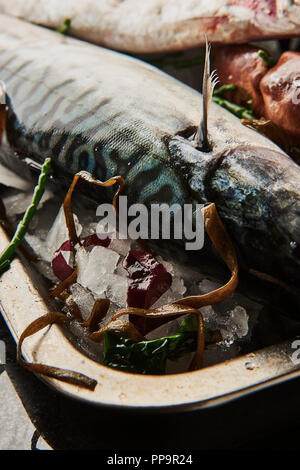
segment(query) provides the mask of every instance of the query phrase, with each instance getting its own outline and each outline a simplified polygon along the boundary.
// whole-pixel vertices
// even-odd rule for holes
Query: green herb
[[[56,29],[56,31],[64,35],[67,35],[69,32],[71,25],[71,21],[73,21],[69,18],[66,18],[63,23],[60,27]]]
[[[214,90],[213,95],[214,96],[219,96],[219,97],[223,96],[224,93],[228,91],[236,90],[237,86],[234,84],[226,84]]]
[[[276,63],[276,61],[273,57],[269,55],[263,50],[259,50],[258,52],[258,56],[263,59],[266,64],[268,67],[269,68],[273,67]]]
[[[195,315],[190,315],[184,318],[176,334],[152,340],[147,340],[139,342],[135,342],[130,338],[120,332],[107,331],[104,335],[104,341],[103,364],[109,367],[116,369],[133,373],[150,374],[164,374],[166,366],[166,359],[175,361],[187,353],[195,351],[197,342],[197,319]],[[215,342],[213,332],[207,329],[205,332],[206,340],[206,344],[211,344]]]
[[[16,250],[20,243],[24,237],[28,229],[29,224],[33,217],[39,203],[44,192],[46,181],[51,168],[51,158],[46,158],[41,170],[37,186],[35,188],[32,200],[30,205],[27,209],[22,220],[18,224],[16,231],[11,241],[8,246],[0,255],[0,275],[9,268],[11,262],[14,256]]]
[[[214,95],[212,99],[213,101],[229,111],[234,114],[240,118],[249,119],[255,119],[254,115],[252,114],[251,110],[248,109],[242,106],[237,105],[227,100]]]

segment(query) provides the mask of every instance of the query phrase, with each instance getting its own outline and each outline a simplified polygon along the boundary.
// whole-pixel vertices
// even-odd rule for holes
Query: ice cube
[[[177,266],[170,262],[165,261],[158,255],[157,260],[166,268],[167,272],[171,274],[172,278],[172,283],[169,289],[153,304],[152,308],[156,308],[168,303],[171,303],[181,298],[186,293],[187,289],[185,285],[184,280],[180,275],[180,271]]]
[[[108,274],[113,274],[119,259],[119,255],[112,250],[99,246],[95,246],[89,254],[82,246],[78,248],[76,256],[76,261],[78,268],[78,272],[77,281],[83,286],[88,288],[98,297],[102,298],[109,284]]]
[[[146,336],[147,339],[154,339],[175,334],[178,332],[178,329],[184,317],[185,316],[180,317],[172,320],[171,318],[169,322],[168,322],[161,325],[148,333]]]
[[[127,295],[128,287],[128,282],[126,277],[123,277],[117,274],[108,274],[108,284],[106,290],[107,297],[115,304],[119,307],[122,308],[126,306]]]
[[[31,188],[28,191],[22,192],[18,190],[9,190],[7,194],[4,199],[5,203],[6,211],[11,219],[14,215],[18,220],[21,215],[25,212],[30,205],[32,200],[33,194],[33,188]],[[45,202],[49,200],[54,195],[50,190],[46,189],[43,195],[38,207],[38,211],[40,211]],[[37,218],[36,215],[30,225],[32,227],[34,222]]]
[[[176,301],[177,300],[182,296],[178,294],[179,293],[173,291],[170,289],[169,289],[163,294],[162,294],[160,298],[153,304],[151,308],[157,308],[165,304],[171,303]]]
[[[241,306],[236,306],[234,309],[229,312],[228,326],[232,329],[232,331],[237,338],[241,338],[247,335],[248,333],[248,320],[249,318],[247,313],[245,309]]]
[[[178,295],[178,298],[184,295],[187,289],[184,283],[184,280],[176,276],[174,276],[172,280],[171,291],[175,294],[173,295]]]
[[[201,308],[201,312],[203,317],[204,322],[212,327],[215,327],[217,322],[217,316],[212,306],[206,306]]]
[[[86,321],[89,317],[93,308],[95,301],[95,300],[91,292],[86,289],[78,283],[74,283],[70,288],[70,289],[72,296],[73,301],[78,305],[84,321]]]
[[[120,257],[117,267],[115,271],[115,273],[123,277],[127,278],[127,272],[123,265],[123,262],[124,258],[125,257],[121,256]]]
[[[126,256],[130,250],[131,248],[131,240],[127,239],[126,240],[118,239],[118,233],[116,237],[117,238],[113,238],[110,245],[110,248],[118,253],[123,256]]]

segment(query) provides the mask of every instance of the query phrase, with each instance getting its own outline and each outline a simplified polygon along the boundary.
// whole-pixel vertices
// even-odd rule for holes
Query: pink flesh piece
[[[74,270],[73,263],[74,258],[72,257],[70,258],[71,264],[69,264],[64,256],[64,252],[69,252],[74,253],[75,251],[72,243],[69,239],[62,244],[60,248],[56,251],[52,260],[52,269],[55,276],[62,281],[68,278],[72,274]]]
[[[105,236],[102,233],[103,238],[100,238],[95,232],[95,234],[89,235],[85,237],[80,240],[82,246],[86,248],[92,249],[95,246],[99,246],[108,247],[111,241],[110,233]]]
[[[142,250],[131,250],[126,257],[123,263],[124,268],[127,270],[129,278],[129,283],[127,297],[127,306],[145,308],[150,308],[159,298],[163,294],[170,288],[172,281],[172,276],[166,270],[163,265],[156,260],[150,252],[146,252]]]
[[[163,265],[156,260],[151,253],[140,250],[131,250],[128,254],[123,263],[124,268],[128,271],[129,279],[129,283],[127,295],[127,306],[144,308],[148,308],[165,292],[170,288],[172,281],[172,277],[166,270]],[[157,318],[159,319],[152,319],[130,315],[130,320],[140,332],[144,335],[171,319]]]
[[[75,253],[75,250],[71,240],[66,240],[56,252],[52,260],[52,269],[55,276],[62,281],[66,279],[73,273],[74,269],[74,258],[70,256],[70,260],[68,264],[68,260],[64,257],[64,252],[70,252]],[[99,246],[108,247],[111,241],[109,234],[104,238],[100,238],[97,234],[93,234],[85,237],[80,240],[81,245],[86,248],[87,251],[89,251],[95,246]]]

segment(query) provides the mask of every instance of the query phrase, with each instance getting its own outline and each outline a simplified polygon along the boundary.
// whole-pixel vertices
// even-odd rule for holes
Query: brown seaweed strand
[[[100,328],[99,330],[93,333],[89,337],[93,340],[99,342],[101,339],[105,331],[109,330],[110,325],[119,318],[124,315],[133,315],[150,318],[160,318],[169,317],[183,315],[192,313],[199,314],[198,310],[192,307],[175,304],[166,304],[156,309],[149,309],[130,307],[126,307],[118,310],[112,317],[109,323]]]
[[[73,272],[69,277],[57,284],[54,288],[50,290],[49,294],[51,297],[55,297],[59,298],[62,293],[66,290],[73,284],[76,282],[78,273],[77,271],[77,267],[76,266]]]
[[[81,373],[39,363],[32,363],[28,362],[22,358],[22,345],[24,340],[47,326],[54,324],[63,324],[71,320],[60,312],[51,312],[37,319],[28,325],[19,338],[17,349],[17,360],[23,367],[32,372],[37,374],[42,375],[85,388],[90,390],[94,390],[97,384],[97,381]]]
[[[105,316],[108,310],[110,305],[110,301],[107,299],[99,299],[95,301],[92,311],[89,317],[85,322],[81,323],[81,326],[86,327],[88,327],[91,332],[92,332],[96,331],[99,327],[98,325],[100,322]]]
[[[238,283],[238,265],[236,253],[228,234],[217,212],[215,204],[213,203],[203,209],[204,221],[206,230],[214,246],[230,270],[231,274],[230,280],[224,285],[210,293],[182,298],[175,302],[183,305],[187,305],[199,308],[208,305],[212,305],[221,302],[230,296],[236,288]]]
[[[63,206],[64,210],[67,229],[68,229],[69,237],[73,244],[75,246],[79,241],[76,231],[73,212],[72,209],[72,195],[77,184],[81,180],[94,185],[102,187],[109,187],[117,183],[119,186],[114,196],[113,201],[113,206],[117,213],[117,203],[119,195],[122,190],[124,186],[124,178],[121,176],[116,176],[104,182],[93,178],[87,171],[82,171],[75,174],[71,185],[64,200]]]

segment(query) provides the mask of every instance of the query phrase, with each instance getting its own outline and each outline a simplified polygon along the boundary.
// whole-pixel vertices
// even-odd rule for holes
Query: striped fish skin
[[[84,168],[102,181],[119,174],[125,177],[125,192],[129,198],[129,203],[140,202],[148,205],[159,202],[176,203],[214,202],[238,250],[241,262],[245,267],[265,272],[295,286],[299,285],[300,275],[299,245],[300,241],[300,168],[274,144],[253,131],[242,126],[238,119],[216,105],[211,105],[208,126],[212,149],[207,154],[195,149],[188,138],[195,130],[200,120],[202,98],[200,94],[151,66],[135,59],[72,39],[63,37],[59,34],[0,15],[0,79],[6,82],[9,108],[7,127],[7,134],[11,145],[17,153],[41,161],[47,156],[52,157],[56,175],[71,175]]]

